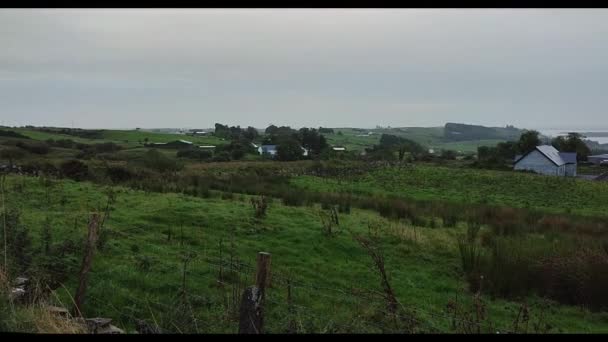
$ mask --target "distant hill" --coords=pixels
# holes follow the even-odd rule
[[[460,141],[483,140],[493,139],[512,140],[517,140],[523,131],[523,130],[511,126],[503,127],[488,127],[477,125],[472,125],[456,123],[446,123],[444,127],[444,140],[449,142],[452,141]]]

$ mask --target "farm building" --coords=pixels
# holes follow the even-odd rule
[[[210,150],[216,149],[214,148],[217,146],[211,145],[202,145],[198,147],[201,149]]]
[[[332,147],[332,150],[335,151],[346,151],[346,148],[344,147],[339,147],[335,146],[337,147]]]
[[[526,170],[533,171],[540,174],[562,176],[575,177],[577,170],[577,153],[560,152],[550,145],[542,145],[537,147],[527,154],[516,156],[514,167],[515,170]]]
[[[602,163],[608,163],[608,154],[599,154],[601,155],[596,155],[588,156],[587,160],[592,163],[598,165],[599,165]]]
[[[261,154],[268,154],[272,156],[275,156],[277,152],[277,145],[263,145],[259,147],[258,148],[258,153]]]

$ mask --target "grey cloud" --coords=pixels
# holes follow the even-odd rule
[[[603,9],[586,10],[514,9],[392,10],[370,9],[198,9],[194,10],[144,9],[122,10],[0,9],[0,114],[4,123],[67,126],[73,120],[82,127],[156,127],[211,126],[216,122],[263,127],[270,123],[298,126],[429,126],[454,121],[494,125],[543,126],[548,120],[565,126],[585,122],[590,126],[608,126],[604,91],[608,74],[608,11]]]

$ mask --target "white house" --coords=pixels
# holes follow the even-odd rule
[[[577,173],[577,153],[560,152],[550,145],[541,145],[526,154],[516,156],[514,166],[514,170],[526,170],[533,171],[540,174],[547,175],[565,176],[574,177]]]
[[[269,155],[274,157],[276,155],[277,151],[277,145],[262,145],[258,147],[258,153],[261,154],[269,154]]]

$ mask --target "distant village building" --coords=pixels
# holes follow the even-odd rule
[[[216,146],[212,145],[202,145],[198,147],[201,149],[211,150],[216,148]]]
[[[592,163],[597,165],[604,164],[608,164],[608,154],[599,154],[601,155],[596,155],[588,156],[587,160]]]
[[[514,167],[515,170],[526,170],[533,171],[540,174],[573,177],[577,175],[577,153],[560,152],[550,145],[542,145],[537,147],[527,154],[516,156]]]
[[[274,157],[276,155],[277,151],[277,145],[262,145],[258,147],[258,152],[260,155],[267,154]]]
[[[332,150],[335,151],[346,151],[346,148],[345,147],[341,147],[335,146],[337,147],[332,147]]]

